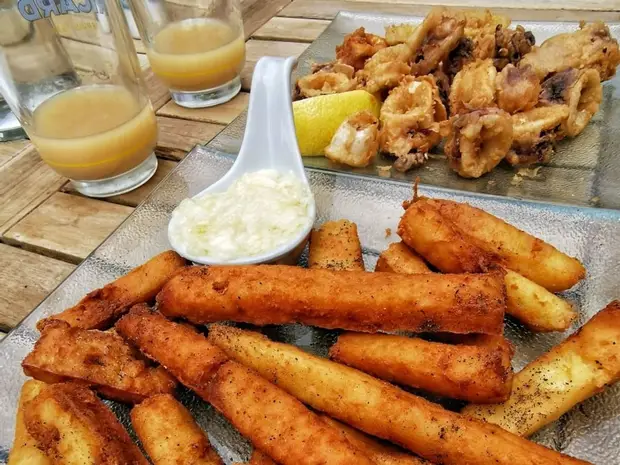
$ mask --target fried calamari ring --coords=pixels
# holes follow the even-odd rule
[[[495,95],[496,91],[495,84],[497,72],[491,59],[487,59],[468,64],[460,71],[456,74],[451,87],[449,98],[451,115],[455,115],[467,113],[471,111],[485,108],[495,106]]]
[[[336,47],[336,58],[338,62],[349,65],[358,70],[363,68],[367,59],[371,57],[378,51],[388,46],[386,42],[382,37],[370,33],[366,33],[364,28],[362,26],[353,32],[345,36],[342,44]]]
[[[413,151],[425,153],[440,142],[441,138],[440,129],[440,123],[446,120],[447,114],[439,95],[439,90],[433,76],[414,77],[408,76],[403,79],[398,87],[392,90],[382,106],[380,116],[382,125],[379,135],[381,151],[400,157],[402,157]]]
[[[449,159],[451,168],[461,176],[468,178],[477,178],[491,171],[505,157],[511,146],[513,138],[512,120],[509,114],[502,110],[495,108],[487,108],[451,118],[451,131],[444,150]]]
[[[511,114],[532,109],[538,102],[541,89],[540,83],[534,71],[529,67],[518,68],[509,63],[497,76],[495,83],[498,107]]]
[[[543,82],[540,97],[541,105],[550,105],[567,104],[569,109],[569,115],[562,125],[562,129],[566,136],[574,137],[581,133],[598,110],[602,99],[602,89],[599,72],[595,69],[587,69],[579,70],[572,68],[555,74]]]
[[[464,35],[473,42],[472,60],[494,58],[496,44],[495,35],[497,27],[507,28],[510,24],[510,19],[505,16],[492,14],[489,9],[482,11],[464,11],[465,21]]]
[[[464,20],[448,16],[449,15],[442,15],[441,20],[433,27],[429,30],[421,47],[414,49],[415,53],[413,62],[411,66],[411,74],[418,76],[426,75],[431,73],[439,67],[441,62],[447,59],[451,51],[456,48],[464,33]]]
[[[325,155],[327,159],[355,167],[364,167],[369,165],[374,158],[377,152],[379,144],[378,137],[378,121],[376,117],[368,111],[363,111],[355,114],[348,118],[340,125],[330,143],[325,149]]]
[[[405,44],[398,44],[380,50],[367,61],[363,69],[356,73],[356,77],[362,87],[370,93],[374,94],[385,89],[390,89],[397,86],[401,79],[406,75],[410,73],[411,69],[408,63],[412,55],[411,49]]]
[[[569,106],[561,104],[556,104],[543,107],[539,107],[512,115],[513,139],[512,147],[506,157],[507,162],[514,166],[525,166],[537,163],[546,163],[554,152],[555,142],[563,137],[561,129],[569,115]]]
[[[510,63],[515,65],[520,62],[523,57],[531,51],[535,43],[535,38],[531,31],[526,31],[522,26],[518,26],[513,30],[498,25],[495,32],[495,56],[494,63],[497,69],[500,70]]]
[[[346,92],[357,88],[357,81],[353,76],[354,71],[352,67],[348,65],[336,63],[327,63],[313,66],[314,73],[297,79],[295,95],[302,99],[322,95]]]
[[[396,45],[407,42],[417,28],[417,26],[413,24],[407,23],[395,25],[390,25],[385,27],[385,39],[388,46]]]

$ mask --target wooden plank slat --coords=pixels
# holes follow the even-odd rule
[[[175,118],[157,117],[159,129],[159,137],[156,152],[161,156],[174,160],[179,160],[184,158],[188,151],[198,144],[205,144],[218,134],[224,127],[223,125],[194,121],[183,120]]]
[[[78,263],[82,260],[116,229],[121,222],[132,212],[133,208],[93,199],[57,192],[11,228],[4,234],[3,238],[6,243],[17,245],[31,251],[57,258],[74,263]]]
[[[270,40],[280,40],[296,42],[313,42],[326,28],[330,22],[326,20],[322,20],[298,18],[274,17],[254,33],[252,37],[255,39]]]
[[[309,44],[296,42],[274,41],[267,41],[250,39],[246,44],[246,63],[241,73],[242,89],[249,90],[251,86],[251,80],[253,71],[257,61],[263,56],[274,56],[279,57],[298,56],[307,48]]]
[[[15,141],[0,142],[0,167],[15,157],[22,150],[29,144],[29,140],[13,140]]]
[[[375,1],[363,2],[348,0],[295,0],[280,12],[278,16],[317,19],[333,19],[339,11],[351,11],[367,13],[384,13],[417,16],[428,14],[433,5],[427,4],[414,4],[392,3]],[[506,14],[514,20],[535,20],[578,21],[582,20],[589,21],[599,20],[606,21],[620,21],[620,12],[609,9],[609,11],[587,11],[587,3],[583,3],[586,9],[578,10],[569,10],[559,6],[554,9],[539,9],[534,6],[523,7],[523,3],[516,3],[514,8],[507,7],[498,0],[495,4],[503,7],[492,7],[493,11],[499,14]],[[463,8],[475,8],[468,4],[464,4]]]
[[[159,110],[171,98],[167,87],[153,72],[151,68],[143,69],[143,80],[145,84],[149,98],[151,101],[155,111]]]
[[[55,172],[41,160],[34,146],[29,145],[0,168],[0,233],[5,231],[60,188],[67,180]]]
[[[15,326],[74,269],[74,265],[6,245],[0,244],[0,293],[0,329],[7,331]]]
[[[278,14],[282,9],[292,1],[290,0],[242,0],[241,5],[245,37],[248,38],[258,29],[269,20]]]
[[[128,206],[135,207],[142,202],[165,177],[175,168],[178,163],[175,161],[160,159],[158,161],[158,169],[151,179],[144,185],[134,190],[124,194],[106,198],[106,201]],[[75,189],[72,184],[69,182],[62,187],[62,192],[64,192],[76,195],[81,195]]]
[[[230,124],[241,112],[247,108],[249,100],[249,93],[242,92],[229,102],[214,107],[197,109],[190,109],[182,107],[171,100],[156,113],[161,116],[165,116],[187,120],[224,124]]]

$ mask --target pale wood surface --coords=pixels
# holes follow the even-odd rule
[[[0,242],[0,307],[0,338],[30,311],[86,256],[108,236],[176,165],[195,144],[208,142],[247,107],[250,95],[244,92],[227,104],[208,109],[190,110],[182,108],[171,102],[168,88],[149,70],[143,42],[134,40],[149,97],[157,113],[160,131],[157,152],[159,159],[158,171],[148,183],[133,192],[103,200],[87,199],[77,194],[67,180],[47,167],[27,141],[0,142]],[[410,15],[424,15],[434,5],[493,7],[494,11],[506,13],[515,19],[620,21],[620,0],[525,0],[515,3],[508,3],[497,0],[478,0],[474,3],[464,0],[386,0],[241,0],[245,35],[247,39],[247,61],[242,74],[243,89],[250,90],[252,72],[258,59],[264,55],[297,56],[321,34],[339,10]],[[92,68],[93,53],[109,53],[110,44],[103,44],[86,29],[64,27],[76,17],[64,16],[58,19],[63,42],[77,58],[82,69]],[[181,5],[185,0],[174,0]]]

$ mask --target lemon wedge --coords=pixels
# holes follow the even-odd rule
[[[323,156],[325,147],[329,145],[336,131],[345,119],[359,111],[368,110],[378,118],[381,104],[373,95],[363,90],[356,90],[337,94],[323,95],[293,102],[293,109],[297,138],[301,154],[305,156]]]

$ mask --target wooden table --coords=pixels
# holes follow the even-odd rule
[[[23,318],[123,221],[148,194],[176,165],[194,145],[208,142],[247,107],[252,70],[257,60],[264,55],[287,56],[300,54],[327,26],[339,10],[396,13],[414,15],[424,14],[434,5],[472,6],[467,0],[390,0],[383,2],[359,0],[243,0],[242,4],[247,46],[247,62],[242,74],[243,92],[229,103],[211,109],[193,110],[184,109],[171,102],[166,88],[145,68],[145,78],[158,118],[160,133],[157,151],[159,166],[157,173],[146,185],[130,193],[103,200],[85,198],[75,193],[65,178],[55,173],[42,162],[33,146],[26,141],[0,142],[0,338]],[[620,21],[620,0],[523,0],[517,4],[521,10],[502,8],[515,19],[536,17],[547,19]],[[501,0],[476,0],[477,5],[487,7],[502,6]],[[143,45],[136,40],[136,48],[146,62]]]

